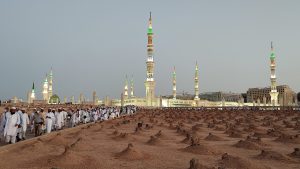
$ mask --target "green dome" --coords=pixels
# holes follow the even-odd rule
[[[49,102],[51,104],[59,104],[60,102],[60,97],[59,99],[58,95],[54,94],[56,95],[51,96]]]

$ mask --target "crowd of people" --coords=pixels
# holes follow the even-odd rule
[[[5,109],[1,116],[0,127],[0,139],[8,144],[13,144],[19,141],[25,140],[28,132],[34,133],[34,137],[53,132],[51,131],[61,130],[65,128],[69,128],[74,127],[80,124],[84,124],[93,122],[109,120],[110,119],[114,119],[124,115],[131,115],[137,112],[137,107],[133,106],[127,106],[119,108],[117,107],[109,107],[99,106],[101,107],[77,108],[48,108],[46,112],[43,108],[34,108],[30,113],[27,109],[14,107],[6,108]]]

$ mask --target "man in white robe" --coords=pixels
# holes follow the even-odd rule
[[[53,124],[53,122],[54,124],[53,119],[55,119],[54,114],[51,110],[52,109],[48,109],[48,111],[46,115],[46,133],[50,133],[52,129]]]
[[[120,117],[120,113],[118,109],[116,109],[115,114],[116,112],[116,117],[119,118]]]
[[[16,140],[17,130],[17,129],[20,124],[20,119],[18,114],[16,114],[16,108],[14,107],[12,107],[9,114],[8,112],[6,115],[6,122],[4,132],[5,139],[6,143],[10,143],[14,144]]]
[[[55,113],[55,109],[51,109],[52,113],[50,113],[54,116],[51,117],[52,121],[52,130],[56,129],[55,128],[56,120]]]
[[[67,121],[67,117],[68,113],[62,108],[61,110],[63,111],[61,112],[63,117],[62,126],[66,126],[67,124],[66,125]]]
[[[17,130],[17,136],[16,140],[17,142],[21,140],[22,138],[21,134],[22,136],[22,123],[23,125],[22,118],[22,114],[23,114],[20,108],[19,110],[17,107],[16,111],[16,115],[17,113],[20,119],[20,124]]]
[[[75,111],[71,110],[70,112],[71,116],[70,123],[70,127],[75,127],[77,122],[76,123],[77,119],[77,113]]]
[[[7,109],[6,107],[3,113],[2,113],[1,117],[0,121],[1,119],[0,124],[0,140],[4,141],[5,139],[4,134],[4,130],[6,122],[6,115],[9,111],[8,107]]]
[[[63,114],[62,114],[60,109],[58,109],[58,112],[55,112],[55,117],[56,121],[55,126],[56,126],[56,130],[61,130],[62,128],[63,118]]]
[[[28,114],[26,113],[25,109],[22,109],[21,112],[22,112],[21,117],[21,133],[19,134],[19,138],[24,140],[26,139],[26,135],[27,127],[30,123]]]

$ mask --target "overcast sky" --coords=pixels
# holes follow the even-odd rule
[[[273,41],[276,54],[278,84],[286,84],[296,91],[300,91],[299,65],[300,61],[300,0],[209,0],[205,1],[199,0],[114,0],[100,1],[65,0],[31,1],[0,0],[0,99],[7,99],[16,96],[26,99],[26,94],[35,81],[37,95],[41,100],[42,83],[47,72],[53,67],[54,79],[53,91],[61,97],[74,95],[77,99],[80,93],[91,99],[94,89],[101,98],[108,96],[118,99],[123,89],[126,74],[134,77],[135,89],[135,94],[141,97],[145,95],[144,82],[146,78],[146,59],[147,31],[149,12],[152,11],[154,36],[155,62],[156,95],[172,94],[172,69],[176,65],[177,77],[177,91],[193,93],[193,81],[195,62],[198,61],[199,69],[200,92],[219,91],[245,92],[250,87],[264,87],[270,85],[270,70],[269,65],[270,41]]]

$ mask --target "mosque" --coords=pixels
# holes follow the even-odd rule
[[[43,88],[42,95],[43,99],[41,100],[37,100],[36,97],[35,86],[33,81],[33,83],[31,91],[28,92],[27,97],[27,101],[29,104],[34,103],[54,104],[56,104],[60,103],[60,98],[55,94],[53,94],[53,74],[52,67],[49,74],[46,74],[46,76],[43,83]]]
[[[133,80],[130,81],[130,93],[129,91],[128,80],[126,76],[124,90],[121,95],[121,99],[113,99],[111,100],[106,98],[102,104],[114,106],[121,106],[132,105],[150,107],[188,107],[211,106],[225,106],[225,104],[228,106],[236,106],[239,104],[235,102],[224,102],[226,101],[218,102],[212,102],[204,100],[200,100],[199,95],[199,87],[198,66],[197,62],[195,67],[194,86],[194,99],[180,99],[176,98],[176,73],[175,66],[172,75],[172,93],[173,97],[171,98],[156,97],[155,92],[156,81],[155,80],[154,71],[155,63],[154,58],[154,54],[153,35],[154,35],[152,27],[152,17],[150,12],[149,23],[147,33],[148,40],[147,47],[146,71],[146,79],[144,83],[146,96],[143,98],[137,97],[134,95],[134,91]]]
[[[199,98],[199,77],[198,73],[199,71],[197,61],[195,66],[194,83],[194,94],[193,98],[177,98],[176,85],[176,71],[175,66],[172,75],[172,97],[168,98],[160,96],[158,98],[155,94],[155,89],[156,83],[154,73],[155,62],[154,59],[153,31],[152,26],[152,17],[150,12],[147,34],[148,39],[147,46],[146,73],[146,79],[144,83],[145,87],[145,97],[138,97],[134,95],[134,86],[132,78],[130,81],[130,86],[129,88],[128,79],[126,75],[125,85],[122,93],[119,99],[111,99],[107,97],[103,100],[98,99],[94,90],[93,94],[93,98],[91,102],[85,100],[83,94],[80,94],[79,101],[76,103],[74,96],[72,96],[69,103],[75,104],[92,104],[97,105],[116,106],[120,106],[133,105],[145,107],[213,107],[236,106],[254,106],[254,103],[245,103],[243,98],[238,99],[238,101],[233,102],[225,101],[224,97],[221,101],[212,101],[204,100]],[[45,78],[43,85],[43,89],[42,93],[43,97],[43,100],[36,100],[34,82],[30,92],[28,92],[28,104],[32,103],[37,102],[49,104],[57,104],[61,103],[60,98],[56,95],[53,94],[53,73],[51,68],[50,72]],[[278,92],[276,88],[275,61],[275,55],[273,50],[273,46],[271,43],[271,54],[270,58],[271,64],[270,63],[271,73],[271,89],[270,93],[271,98],[271,102],[269,105],[275,106],[279,106],[278,101]],[[63,103],[67,103],[67,100],[65,96]],[[264,105],[268,105],[265,102]]]

